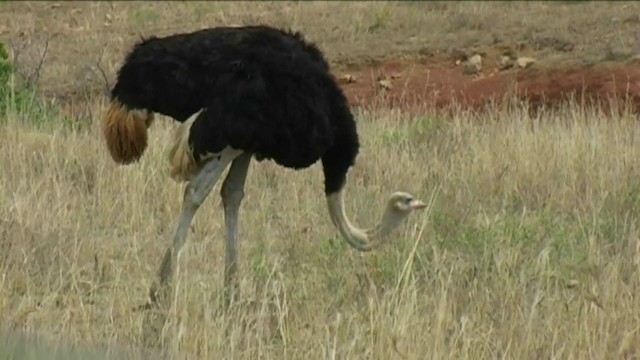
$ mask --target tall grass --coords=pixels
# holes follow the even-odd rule
[[[224,231],[218,184],[197,215],[181,265],[177,319],[179,336],[171,348],[172,357],[252,359],[261,358],[423,359],[428,358],[530,358],[597,359],[639,356],[637,325],[640,319],[637,295],[640,248],[638,227],[640,134],[634,117],[572,106],[531,116],[525,107],[504,108],[480,116],[460,112],[450,119],[431,114],[411,115],[392,109],[357,110],[363,148],[349,178],[347,208],[356,225],[368,226],[378,217],[387,194],[402,188],[428,201],[435,193],[433,208],[410,218],[387,247],[363,256],[344,244],[329,221],[322,189],[322,173],[319,164],[299,173],[268,162],[252,163],[241,215],[242,300],[229,314],[221,312]],[[71,128],[51,113],[48,127],[34,127],[29,109],[7,109],[0,130],[0,317],[4,333],[57,339],[65,346],[103,347],[138,355],[132,350],[141,346],[143,313],[131,310],[143,303],[165,247],[169,244],[180,208],[183,187],[168,178],[166,153],[174,123],[159,120],[151,129],[151,144],[142,160],[133,166],[115,166],[104,149],[96,119],[87,127]],[[0,359],[24,346],[20,340],[1,342]],[[95,102],[92,113],[99,114],[105,104]]]

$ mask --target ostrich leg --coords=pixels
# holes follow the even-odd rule
[[[184,195],[182,211],[180,217],[177,230],[173,239],[173,243],[167,250],[162,261],[159,271],[160,289],[152,288],[150,294],[152,303],[158,303],[158,295],[164,303],[167,299],[168,284],[171,280],[174,271],[174,267],[177,263],[178,254],[184,245],[188,229],[189,229],[196,212],[209,194],[224,170],[231,161],[242,153],[238,150],[226,149],[217,157],[206,163],[190,181],[186,187]]]
[[[241,155],[233,161],[227,176],[221,188],[221,194],[224,210],[226,230],[227,231],[226,242],[225,277],[224,281],[225,293],[225,307],[229,307],[231,301],[238,292],[238,283],[236,277],[238,262],[237,264],[238,242],[238,227],[239,211],[240,205],[244,196],[244,189],[247,175],[252,156],[251,154],[246,153]]]

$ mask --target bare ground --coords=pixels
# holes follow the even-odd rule
[[[500,101],[516,99],[530,103],[532,110],[544,106],[556,106],[576,99],[588,104],[608,107],[612,104],[632,105],[634,110],[640,109],[640,67],[636,64],[615,64],[544,69],[533,68],[520,71],[500,71],[495,68],[472,77],[462,73],[454,63],[426,63],[402,61],[386,61],[378,65],[342,74],[341,79],[356,78],[355,82],[344,81],[344,88],[353,105],[365,106],[371,103],[423,109],[431,107],[449,109],[457,107],[477,109],[498,105]]]
[[[352,76],[355,82],[345,82],[344,87],[353,104],[360,105],[382,100],[395,106],[411,105],[448,107],[453,102],[477,107],[492,99],[514,92],[535,103],[554,103],[572,93],[583,93],[598,98],[614,95],[638,102],[640,38],[640,4],[631,2],[481,3],[346,2],[280,3],[135,2],[7,2],[0,10],[0,40],[9,44],[25,77],[37,80],[44,94],[67,107],[65,111],[84,117],[88,116],[84,104],[88,98],[106,95],[124,55],[131,45],[142,37],[189,31],[208,26],[263,23],[300,30],[325,51],[339,77]],[[505,55],[515,58],[523,56],[536,58],[534,66],[526,71],[516,68],[500,70],[500,58]],[[475,54],[483,55],[482,71],[472,75],[465,73],[464,59]],[[46,45],[46,56],[42,65],[40,60]]]

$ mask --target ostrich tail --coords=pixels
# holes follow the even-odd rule
[[[147,146],[147,130],[154,120],[153,113],[144,109],[129,109],[117,99],[113,99],[102,121],[102,128],[104,137],[110,154],[114,161],[120,164],[129,164],[137,161],[142,155]]]

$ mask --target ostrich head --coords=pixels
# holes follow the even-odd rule
[[[341,233],[345,241],[358,250],[363,251],[370,251],[382,244],[391,231],[401,224],[413,211],[426,208],[427,204],[415,198],[411,194],[404,192],[395,192],[390,197],[381,220],[378,224],[372,228],[366,230],[360,229],[352,225],[346,215],[344,208],[343,195],[343,191],[339,191],[328,196],[327,198],[330,216],[333,223]]]
[[[398,216],[403,218],[407,216],[413,210],[426,208],[427,204],[421,201],[414,198],[411,194],[404,192],[394,192],[391,196],[388,202],[388,211],[394,212]]]

